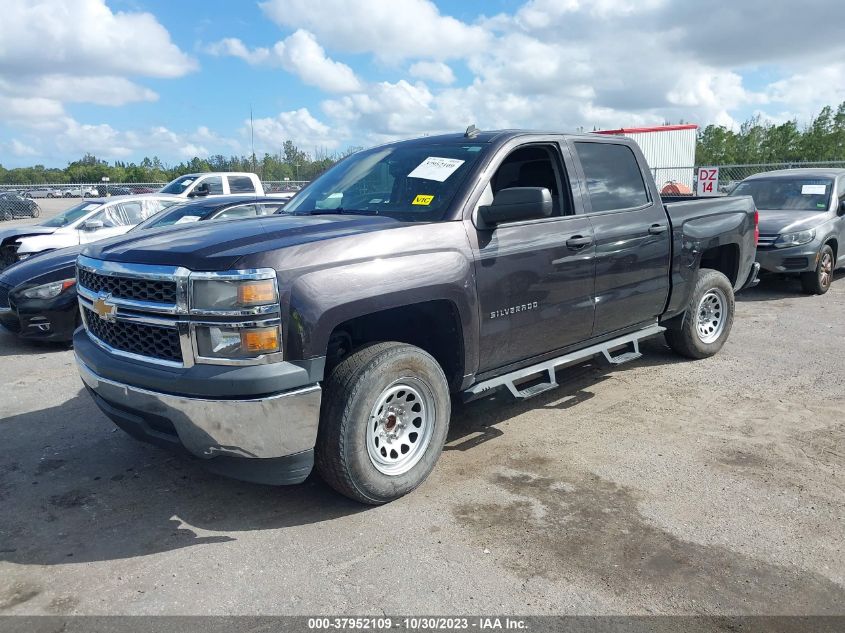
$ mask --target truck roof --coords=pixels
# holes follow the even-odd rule
[[[841,168],[794,168],[763,172],[747,177],[746,180],[782,178],[807,177],[834,178],[845,175],[845,169]]]
[[[385,144],[390,145],[398,143],[438,144],[461,143],[473,142],[478,143],[486,143],[503,142],[517,137],[530,135],[574,137],[581,138],[596,138],[597,134],[554,131],[548,130],[513,129],[502,129],[500,130],[477,130],[473,136],[468,136],[464,133],[451,133],[419,137]]]

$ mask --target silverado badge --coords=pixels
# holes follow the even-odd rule
[[[93,311],[102,319],[109,322],[115,321],[117,310],[117,306],[114,304],[109,302],[111,295],[107,294],[105,295],[99,295],[97,299],[93,302]]]

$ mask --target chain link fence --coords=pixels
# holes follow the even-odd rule
[[[98,182],[94,183],[74,183],[0,184],[0,221],[24,218],[38,218],[42,212],[40,204],[46,199],[79,199],[97,198],[124,195],[133,195],[157,192],[168,183],[160,182],[134,183],[108,182],[110,183]],[[280,180],[262,182],[265,193],[278,193],[297,192],[306,185],[309,181],[298,181]]]
[[[760,173],[777,170],[799,168],[845,168],[845,161],[821,161],[816,162],[772,163],[697,166],[687,167],[670,167],[652,168],[652,174],[661,192],[670,195],[695,195],[699,168],[719,168],[717,191],[719,195],[727,195],[745,178]]]

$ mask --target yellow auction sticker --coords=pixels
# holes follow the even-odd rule
[[[428,206],[432,201],[434,197],[433,195],[417,195],[412,202],[412,205],[419,205]]]

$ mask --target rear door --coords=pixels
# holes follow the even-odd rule
[[[650,175],[643,172],[644,158],[640,161],[630,145],[609,139],[573,140],[571,144],[578,163],[579,175],[586,189],[585,205],[595,236],[595,320],[592,336],[599,336],[654,319],[663,312],[668,297],[670,264],[670,234],[667,214],[655,189],[648,186]]]
[[[505,188],[527,186],[549,188],[555,208],[552,217],[501,224],[491,229],[478,228],[477,220],[468,226],[475,253],[478,296],[480,304],[479,372],[489,371],[583,341],[589,337],[592,327],[594,305],[593,301],[594,247],[590,222],[586,216],[576,213],[575,200],[565,166],[571,161],[559,144],[539,142],[516,146],[500,158],[498,166],[486,185],[479,204],[489,204],[497,192]]]

